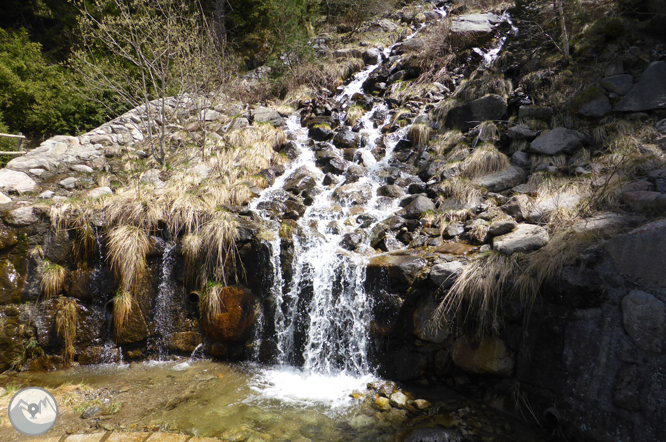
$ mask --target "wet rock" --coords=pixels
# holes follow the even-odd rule
[[[98,198],[105,195],[110,195],[114,194],[110,187],[99,187],[91,190],[87,192],[87,196],[90,198]]]
[[[193,331],[188,331],[186,332],[180,332],[172,333],[168,338],[168,346],[170,350],[190,354],[203,342],[202,336],[198,333]]]
[[[7,228],[4,224],[0,224],[0,250],[3,250],[13,246],[18,243],[18,236],[15,230]]]
[[[413,401],[414,405],[417,409],[422,411],[427,409],[431,407],[431,403],[426,400],[421,399],[417,399]]]
[[[426,265],[426,261],[422,258],[415,256],[385,255],[380,255],[370,259],[368,264],[366,286],[371,287],[376,284],[383,283],[387,281],[391,287],[412,286],[417,278],[424,269]]]
[[[374,48],[369,48],[363,52],[362,57],[366,65],[375,65],[380,62],[382,58],[382,54],[378,49]]]
[[[362,243],[365,238],[364,231],[358,230],[353,232],[345,234],[340,244],[344,248],[351,251],[355,250],[358,245]]]
[[[631,90],[633,86],[633,79],[631,75],[617,75],[615,76],[607,77],[601,80],[601,85],[608,91],[623,96],[627,94]]]
[[[362,205],[368,202],[372,196],[370,186],[366,184],[359,186],[355,184],[346,184],[339,187],[334,191],[334,196],[335,200],[345,205]]]
[[[613,110],[617,112],[637,112],[656,109],[662,109],[666,108],[666,100],[663,99],[666,97],[666,62],[658,61],[651,64],[641,76],[639,80],[635,85],[615,106]]]
[[[430,270],[429,278],[436,287],[440,287],[445,289],[452,286],[457,278],[462,272],[464,265],[459,261],[453,261],[449,262],[443,261],[437,261]]]
[[[89,419],[91,418],[100,412],[100,408],[96,406],[92,406],[88,408],[80,415],[81,420],[82,419]]]
[[[104,363],[116,363],[122,360],[121,348],[110,348],[99,346],[91,346],[81,350],[78,355],[78,361],[80,365],[94,365]]]
[[[308,136],[315,141],[322,142],[330,140],[333,136],[333,131],[326,127],[320,126],[315,126],[309,129]]]
[[[398,186],[394,185],[388,185],[380,187],[377,191],[377,195],[387,197],[394,198],[398,198],[404,196],[404,192]]]
[[[450,333],[448,327],[443,324],[434,324],[431,318],[438,305],[432,296],[428,296],[419,303],[412,316],[414,327],[414,334],[422,341],[440,344],[444,342],[449,337]]]
[[[513,374],[514,362],[513,357],[503,341],[499,337],[484,336],[478,344],[468,337],[463,337],[457,340],[453,345],[451,354],[454,364],[459,368],[470,373],[481,374],[488,374],[503,377],[509,377]]]
[[[295,171],[285,180],[284,189],[296,195],[303,196],[309,195],[317,186],[317,180],[315,174],[310,171],[305,167],[301,167]]]
[[[438,428],[420,428],[412,431],[410,435],[403,442],[461,442],[461,436],[454,430]]]
[[[646,225],[626,234],[617,236],[609,240],[604,247],[613,260],[615,268],[620,274],[635,278],[641,278],[646,282],[666,287],[666,274],[661,263],[666,262],[666,218]]]
[[[503,97],[496,95],[487,95],[483,97],[455,107],[448,112],[445,123],[447,127],[456,128],[462,131],[466,131],[476,126],[481,122],[489,120],[500,120],[505,119],[507,112],[507,103]]]
[[[347,129],[343,129],[334,136],[333,143],[336,147],[343,149],[356,148],[360,147],[359,146],[359,135]]]
[[[527,224],[519,224],[514,231],[505,235],[495,237],[493,240],[493,249],[498,251],[504,254],[509,255],[517,252],[526,253],[539,249],[547,244],[549,240],[547,229],[539,226]]]
[[[404,393],[400,392],[392,393],[389,399],[390,405],[397,408],[405,408],[409,399]]]
[[[350,427],[355,430],[359,431],[372,426],[375,424],[375,420],[369,416],[363,414],[354,416],[349,423]]]
[[[415,199],[404,208],[404,214],[402,215],[404,218],[408,218],[417,219],[429,212],[435,212],[435,206],[433,202],[428,198],[419,194]]]
[[[299,151],[297,146],[295,142],[291,141],[290,141],[286,143],[281,147],[280,152],[281,153],[287,156],[292,161],[296,159],[299,155]]]
[[[475,179],[474,183],[487,189],[492,192],[500,192],[512,188],[526,181],[527,175],[523,169],[512,165],[505,170],[497,172]]]
[[[492,236],[500,236],[508,233],[514,230],[517,225],[516,221],[512,219],[508,218],[506,219],[502,219],[495,221],[490,225],[488,230],[488,234]]]
[[[134,301],[128,320],[120,332],[116,331],[116,335],[114,342],[119,345],[137,343],[146,340],[149,334],[149,333],[146,321],[142,311],[140,307],[136,301]]]
[[[582,148],[586,138],[582,133],[564,128],[560,127],[552,130],[534,140],[530,145],[530,151],[534,153],[546,155],[558,155],[562,153],[572,153],[576,150]]]
[[[4,259],[0,261],[0,305],[12,304],[20,302],[21,298],[21,286],[22,280],[21,276],[11,261]]]
[[[469,33],[489,33],[493,31],[497,25],[501,23],[502,19],[498,15],[490,13],[479,14],[467,14],[454,17],[451,24],[451,31],[458,34]]]
[[[645,351],[656,353],[662,353],[666,352],[666,305],[661,301],[651,294],[638,290],[634,290],[622,299],[623,326],[625,330],[633,340],[638,347]]]
[[[19,194],[27,192],[36,192],[40,189],[36,182],[23,172],[6,169],[2,169],[0,172],[0,189],[9,193]]]
[[[642,409],[640,399],[640,394],[643,382],[638,372],[637,366],[632,364],[621,368],[618,373],[613,396],[613,402],[616,407],[631,411],[639,411]]]
[[[221,342],[231,342],[238,341],[244,334],[248,330],[255,324],[258,312],[256,308],[257,301],[251,291],[243,287],[224,287],[221,294],[222,311],[211,320],[205,318],[203,322],[204,331],[207,336]]]
[[[381,396],[377,395],[374,400],[373,403],[373,408],[374,408],[380,411],[387,411],[391,410],[391,406],[388,398]]]
[[[30,225],[35,223],[39,221],[33,206],[26,206],[15,209],[11,211],[5,215],[5,221],[9,224],[21,227]]]
[[[283,125],[285,121],[283,117],[276,111],[269,108],[261,107],[253,110],[252,114],[254,122],[263,123],[271,123],[274,127],[279,127]]]

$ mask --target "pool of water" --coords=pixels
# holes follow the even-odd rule
[[[389,411],[378,411],[374,405],[375,393],[366,389],[368,383],[377,380],[370,377],[310,374],[291,367],[268,367],[250,364],[231,364],[206,361],[190,362],[175,361],[78,367],[46,373],[24,373],[0,376],[0,384],[10,389],[27,386],[41,386],[53,392],[59,405],[61,416],[50,435],[93,432],[103,430],[126,431],[162,431],[217,438],[230,441],[397,441],[407,440],[416,428],[448,429],[469,440],[490,441],[533,441],[546,440],[544,436],[489,408],[445,392],[430,389],[432,406],[422,411],[393,408]],[[0,423],[0,440],[20,440],[4,418]],[[10,393],[0,400],[0,413],[5,414]],[[349,395],[354,392],[361,392],[363,397],[355,399]]]

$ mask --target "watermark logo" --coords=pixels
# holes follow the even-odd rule
[[[44,389],[36,387],[30,387],[19,390],[11,400],[8,408],[9,418],[13,427],[22,434],[29,436],[38,436],[46,433],[54,426],[58,416],[58,408],[54,397]]]

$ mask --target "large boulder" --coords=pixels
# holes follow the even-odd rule
[[[452,286],[462,271],[465,266],[459,261],[453,261],[449,262],[445,261],[437,261],[430,270],[429,278],[435,286],[443,288],[448,288]]]
[[[650,284],[655,284],[666,287],[666,274],[663,263],[666,262],[666,219],[662,219],[634,230],[626,234],[613,238],[606,243],[605,247],[612,260],[618,273],[633,278],[639,278]]]
[[[447,127],[456,128],[462,131],[466,131],[474,127],[483,121],[492,120],[500,120],[505,119],[507,112],[507,104],[505,99],[498,95],[487,95],[483,97],[455,107],[448,112],[445,123]]]
[[[420,303],[419,303],[412,316],[414,327],[414,334],[421,340],[428,342],[440,344],[444,342],[449,337],[450,333],[448,327],[444,324],[437,324],[433,323],[432,318],[434,312],[438,306],[438,304],[433,297],[429,296]]]
[[[530,151],[534,153],[546,155],[558,155],[562,153],[571,153],[580,148],[582,148],[586,140],[585,135],[579,132],[560,127],[552,130],[534,140],[530,145]]]
[[[549,240],[548,233],[546,229],[540,226],[525,224],[519,224],[513,231],[505,235],[500,236],[493,238],[493,249],[502,253],[508,255],[518,252],[527,253],[539,249],[547,244]]]
[[[625,75],[619,75],[608,77],[602,79],[601,84],[606,90],[610,92],[615,93],[621,96],[625,95],[632,89],[633,85],[633,79],[631,75],[623,74]]]
[[[370,290],[380,284],[385,283],[392,288],[410,286],[414,283],[426,266],[426,261],[422,258],[417,256],[393,255],[387,254],[371,258],[368,262],[366,284]]]
[[[22,172],[6,169],[2,169],[0,172],[0,189],[1,189],[9,193],[14,193],[35,192],[39,190],[39,187],[35,181],[31,179],[28,175]]]
[[[435,204],[428,198],[424,196],[419,195],[409,204],[404,208],[404,213],[403,217],[408,218],[419,218],[424,215],[428,212],[435,212]]]
[[[220,295],[222,308],[219,314],[212,318],[204,315],[203,325],[204,331],[207,336],[222,342],[231,342],[239,340],[256,323],[258,312],[256,299],[249,289],[238,287],[224,287]]]
[[[620,112],[637,112],[656,109],[666,109],[666,62],[658,61],[651,64],[643,74],[635,85],[615,106],[613,110]]]
[[[474,183],[487,189],[492,192],[500,192],[512,188],[526,181],[527,176],[525,172],[522,168],[513,165],[504,170],[480,177],[474,180]]]
[[[286,180],[283,189],[296,195],[305,195],[311,193],[317,185],[317,180],[316,175],[305,167],[301,167],[293,172]]]
[[[580,117],[595,118],[600,118],[611,112],[611,105],[608,96],[598,87],[594,86],[583,91],[573,99],[573,109]]]
[[[5,216],[5,220],[8,224],[21,227],[30,225],[38,222],[38,218],[34,210],[34,206],[26,206],[15,209],[11,211]]]
[[[264,107],[260,107],[253,111],[253,118],[255,122],[262,123],[270,123],[274,126],[278,127],[283,125],[285,121],[283,117],[276,111],[272,109]]]
[[[343,149],[354,148],[359,148],[359,135],[349,130],[343,130],[338,132],[334,138],[333,143],[336,147]]]

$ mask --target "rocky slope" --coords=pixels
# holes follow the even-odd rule
[[[270,323],[275,231],[279,232],[280,277],[286,288],[293,279],[295,244],[322,228],[341,236],[336,253],[367,256],[364,290],[372,300],[369,360],[380,374],[394,380],[451,385],[500,409],[536,419],[556,434],[587,440],[665,440],[666,285],[663,268],[665,239],[666,56],[665,43],[634,35],[621,18],[601,18],[576,37],[570,64],[534,35],[526,11],[513,9],[511,19],[490,13],[444,16],[425,2],[369,23],[356,46],[344,47],[329,35],[314,41],[323,57],[335,58],[349,77],[361,69],[357,87],[291,98],[288,103],[248,106],[225,97],[211,103],[204,114],[190,103],[171,103],[181,122],[171,127],[172,163],[162,171],[150,161],[139,108],[81,137],[54,137],[0,171],[3,225],[0,234],[1,369],[50,369],[61,365],[66,338],[56,330],[56,319],[64,309],[62,298],[45,299],[45,278],[57,265],[66,275],[53,294],[76,300],[77,318],[74,361],[87,364],[167,354],[189,354],[202,343],[210,356],[274,361],[276,351],[265,345],[272,329],[264,327],[263,347],[257,324]],[[238,269],[220,294],[227,307],[211,317],[202,308],[210,288],[195,276],[208,265],[210,254],[187,255],[192,240],[217,218],[220,206],[234,221]],[[115,298],[126,276],[114,271],[109,237],[126,222],[146,230],[146,272],[131,286],[134,305],[122,330],[113,327]],[[305,230],[301,222],[323,188],[331,193],[331,224]],[[246,170],[225,186],[231,196],[210,198],[233,168]],[[319,171],[294,167],[304,147],[310,152]],[[298,120],[308,133],[303,147],[289,122]],[[276,182],[282,186],[275,196],[252,206]],[[378,220],[372,204],[394,211]],[[227,153],[247,144],[254,148],[232,158]],[[269,152],[253,155],[259,143],[267,144]],[[197,199],[183,209],[183,194]],[[366,183],[370,168],[379,181]]]

